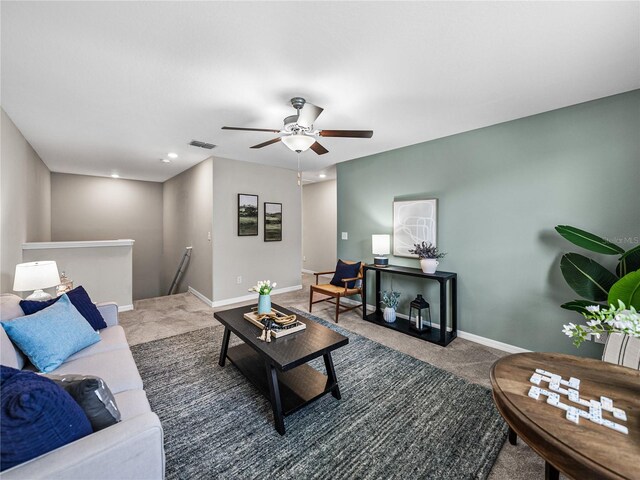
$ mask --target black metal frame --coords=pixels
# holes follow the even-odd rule
[[[259,236],[259,195],[250,194],[238,193],[237,210],[237,232],[238,236]],[[256,197],[256,233],[246,234],[241,234],[240,229],[240,196]]]
[[[265,242],[269,242],[282,241],[283,216],[282,203],[272,202],[264,202],[264,211],[263,218],[264,216],[263,225],[263,234]],[[280,205],[280,236],[278,239],[274,239],[268,240],[267,237],[267,204],[276,205]]]
[[[378,267],[368,264],[363,267],[363,283],[362,287],[363,307],[363,319],[368,321],[444,347],[457,337],[457,274],[452,272],[436,272],[432,274],[423,273],[421,269],[391,265],[387,267]],[[407,276],[437,281],[440,286],[440,313],[439,318],[440,328],[432,327],[428,332],[418,332],[410,328],[409,321],[398,317],[394,323],[388,323],[384,321],[381,307],[380,278],[381,273]],[[375,271],[376,310],[372,313],[367,314],[367,271]],[[448,317],[448,307],[447,282],[451,284],[451,331],[447,331]]]

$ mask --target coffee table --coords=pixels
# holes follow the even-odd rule
[[[640,478],[640,375],[640,371],[592,359],[556,353],[544,353],[533,352],[506,356],[496,362],[491,369],[491,380],[495,404],[509,426],[509,442],[515,445],[518,435],[537,453],[545,460],[545,478],[557,479],[560,472],[574,479],[623,479]],[[537,367],[567,379],[574,377],[581,379],[579,390],[581,398],[599,400],[600,396],[612,398],[614,405],[627,413],[627,422],[616,421],[628,427],[628,436],[582,418],[577,425],[567,420],[564,411],[547,404],[545,398],[535,400],[527,396],[531,385],[529,379]],[[607,418],[614,420],[607,412]],[[563,402],[568,402],[565,395]]]
[[[291,414],[329,392],[339,401],[341,395],[331,355],[332,351],[348,344],[348,338],[296,313],[297,319],[306,324],[306,329],[280,338],[275,338],[269,343],[259,340],[260,329],[242,317],[251,310],[252,306],[245,306],[214,313],[214,317],[225,327],[219,361],[219,365],[224,367],[227,358],[236,366],[245,377],[270,399],[273,411],[275,428],[281,435],[285,434],[284,416]],[[310,361],[321,356],[323,357],[327,374],[323,374],[306,364]],[[244,343],[229,348],[230,335],[233,331]],[[295,313],[274,303],[273,308],[288,314]]]

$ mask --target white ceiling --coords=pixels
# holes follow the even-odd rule
[[[97,175],[116,173],[125,178],[162,181],[212,155],[296,169],[296,155],[280,143],[256,151],[248,148],[276,135],[219,130],[223,125],[279,129],[285,116],[294,113],[287,100],[299,95],[326,109],[314,126],[320,129],[373,129],[373,139],[322,138],[321,143],[331,152],[321,157],[308,150],[301,157],[303,170],[317,172],[335,163],[619,93],[640,88],[640,2],[625,2],[143,2],[1,2],[1,104],[52,171]],[[211,152],[186,145],[192,138],[219,145]],[[170,151],[180,154],[169,166],[158,161]]]

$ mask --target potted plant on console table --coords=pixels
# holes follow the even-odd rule
[[[447,254],[443,252],[439,252],[437,247],[431,243],[423,241],[424,242],[414,244],[414,249],[410,249],[408,252],[419,256],[421,268],[424,273],[435,273],[439,263],[437,260],[442,258]]]
[[[390,323],[395,322],[396,318],[396,309],[398,305],[398,301],[400,296],[400,292],[388,291],[382,291],[382,302],[385,307],[383,313],[383,318],[385,322]]]

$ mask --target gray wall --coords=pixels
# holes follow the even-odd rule
[[[335,240],[337,235],[337,184],[335,180],[314,183],[303,186],[302,239],[303,269],[314,272],[323,271],[329,271],[334,269],[337,261],[337,249]]]
[[[186,292],[189,285],[209,299],[212,299],[213,289],[212,258],[212,245],[207,236],[212,230],[213,206],[212,181],[212,159],[209,158],[186,171],[170,179],[163,184],[163,237],[164,243],[162,261],[163,296],[168,291],[185,249],[188,245],[193,247],[192,254],[189,265],[176,292]]]
[[[297,184],[297,175],[294,171],[215,157],[213,162],[214,276],[214,302],[249,295],[247,289],[260,280],[269,280],[277,282],[279,288],[301,285],[301,189]],[[254,194],[259,195],[259,235],[239,237],[237,233],[237,193]],[[264,202],[283,203],[283,227],[282,242],[264,242]],[[242,284],[237,283],[237,276],[242,276]]]
[[[162,184],[155,182],[149,182],[57,173],[52,173],[51,178],[51,211],[52,223],[51,236],[53,241],[110,240],[125,238],[134,239],[133,254],[133,300],[162,295],[160,277],[161,273],[162,237]]]
[[[640,90],[606,98],[372,156],[338,164],[338,204],[349,206],[338,210],[338,232],[348,231],[349,241],[337,240],[339,257],[371,259],[371,233],[392,233],[393,198],[419,197],[439,199],[438,226],[438,246],[449,253],[438,268],[459,274],[459,329],[527,349],[555,351],[594,356],[600,353],[602,347],[589,342],[577,350],[561,332],[562,324],[581,320],[577,314],[560,309],[559,304],[577,297],[560,276],[559,258],[564,252],[580,250],[557,235],[553,229],[556,224],[570,224],[623,243],[625,250],[636,245],[640,236]],[[394,289],[403,291],[401,311],[422,287],[394,279]],[[419,267],[415,259],[392,257],[390,263]],[[429,288],[425,293],[437,309],[436,290]],[[385,277],[382,288],[390,288],[390,279]],[[592,255],[608,265],[613,260]]]
[[[0,269],[0,292],[12,292],[15,264],[22,263],[22,242],[50,241],[51,237],[51,183],[49,170],[4,111],[0,109],[1,136],[0,159],[0,184],[1,188],[0,201],[1,218]]]

